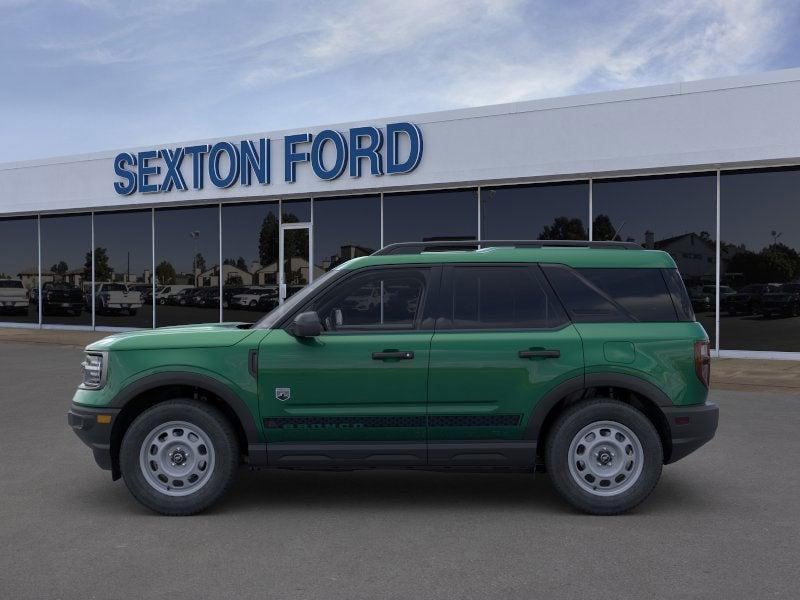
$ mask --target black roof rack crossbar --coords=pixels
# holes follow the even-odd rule
[[[482,248],[501,247],[527,248],[562,247],[591,248],[596,249],[612,249],[643,250],[642,246],[632,242],[608,241],[556,240],[457,240],[451,241],[409,242],[396,243],[385,246],[372,255],[420,254],[424,252],[471,250],[477,250]]]

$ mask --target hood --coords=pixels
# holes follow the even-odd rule
[[[87,350],[101,351],[142,350],[204,348],[224,347],[236,344],[257,330],[250,328],[240,328],[244,323],[214,323],[166,327],[154,329],[118,333],[99,340],[87,346]]]

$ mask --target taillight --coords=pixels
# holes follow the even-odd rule
[[[711,362],[709,341],[696,341],[694,346],[695,366],[696,375],[705,386],[709,388],[710,378],[710,372]]]

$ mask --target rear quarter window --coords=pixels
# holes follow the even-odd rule
[[[676,322],[678,318],[670,290],[661,269],[639,268],[590,268],[574,269],[561,265],[543,265],[543,269],[573,321],[578,322]]]

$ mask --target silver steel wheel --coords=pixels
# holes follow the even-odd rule
[[[171,421],[154,428],[145,438],[140,449],[139,460],[141,472],[148,484],[162,494],[175,497],[188,495],[196,492],[208,482],[213,472],[215,464],[215,452],[209,436],[199,427],[191,423],[180,421]]]
[[[641,475],[643,469],[644,455],[641,443],[636,435],[626,426],[613,421],[599,421],[588,425],[575,435],[570,445],[568,456],[570,473],[574,481],[584,490],[596,496],[612,496],[623,493],[634,485]]]

